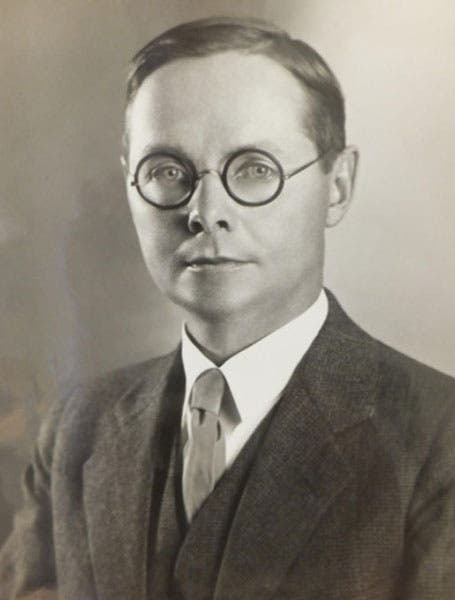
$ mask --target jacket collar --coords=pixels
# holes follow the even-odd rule
[[[316,339],[293,375],[277,408],[253,465],[231,525],[218,575],[215,599],[230,597],[241,599],[260,597],[265,600],[273,595],[295,558],[304,548],[320,518],[352,478],[355,470],[345,457],[341,432],[368,419],[373,414],[376,373],[375,345],[345,315],[333,296],[328,292],[330,308],[327,320]],[[150,364],[119,398],[115,405],[110,426],[105,427],[96,451],[84,466],[84,501],[86,505],[90,548],[97,588],[113,600],[134,597],[140,599],[145,598],[148,518],[150,513],[151,492],[157,472],[167,466],[169,445],[175,426],[179,424],[184,385],[179,348],[174,353]],[[116,572],[108,548],[118,548],[122,555],[123,568]],[[164,419],[163,436],[157,437],[158,426]],[[200,551],[205,541],[198,538],[196,551]]]

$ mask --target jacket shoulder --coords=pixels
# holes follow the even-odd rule
[[[42,457],[42,463],[51,468],[54,453],[64,448],[67,454],[69,447],[76,460],[84,460],[90,452],[99,430],[108,424],[108,428],[112,428],[112,420],[116,405],[123,403],[133,404],[140,398],[146,396],[151,397],[155,388],[167,377],[179,354],[176,350],[168,354],[119,368],[73,385],[69,392],[51,406],[43,420],[38,436],[37,447]]]
[[[398,390],[406,387],[408,391],[413,390],[417,397],[423,397],[429,394],[434,398],[439,398],[446,402],[455,401],[455,378],[404,354],[372,336],[348,317],[333,295],[328,291],[330,306],[330,310],[327,325],[334,333],[339,342],[341,347],[356,348],[358,354],[366,358],[366,364],[372,365],[374,373],[377,377],[380,384],[391,386]]]
[[[330,310],[326,328],[331,332],[327,337],[338,356],[342,356],[343,373],[342,377],[344,385],[352,387],[356,380],[362,379],[366,383],[364,387],[370,395],[370,402],[376,414],[375,425],[384,432],[384,443],[394,446],[394,439],[402,449],[419,454],[430,447],[435,438],[441,439],[441,433],[444,429],[455,434],[455,379],[408,356],[371,336],[349,318],[333,296],[329,293]]]
[[[91,403],[92,400],[96,399],[98,405],[105,405],[107,409],[111,403],[116,401],[121,397],[130,392],[138,391],[145,385],[152,386],[159,381],[167,374],[179,351],[175,350],[170,353],[133,364],[127,365],[97,376],[92,379],[79,383],[74,386],[64,403],[70,401],[74,395],[82,396]]]

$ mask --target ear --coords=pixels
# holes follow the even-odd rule
[[[332,167],[331,174],[329,203],[328,207],[326,223],[326,227],[332,227],[338,224],[347,212],[350,206],[353,194],[359,155],[358,149],[354,146],[348,146],[337,157]]]

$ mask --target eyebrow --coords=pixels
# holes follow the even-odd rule
[[[281,148],[265,140],[260,140],[254,143],[240,144],[231,148],[223,155],[223,160],[235,152],[249,149],[264,150],[278,157],[286,157],[286,149]],[[143,147],[141,154],[142,157],[155,153],[174,154],[192,160],[188,154],[181,145],[159,144],[150,143]]]
[[[259,140],[253,144],[243,145],[239,147],[239,149],[248,148],[255,148],[267,151],[275,155],[283,156],[286,152],[286,148],[282,148],[266,140]]]
[[[157,144],[149,143],[142,149],[141,156],[145,156],[149,154],[156,153],[160,153],[175,154],[185,156],[189,156],[180,145]]]

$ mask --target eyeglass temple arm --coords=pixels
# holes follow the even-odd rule
[[[284,179],[288,179],[308,168],[314,164],[319,161],[325,156],[326,156],[328,152],[324,152],[316,157],[316,158],[312,160],[298,168],[284,175]]]

